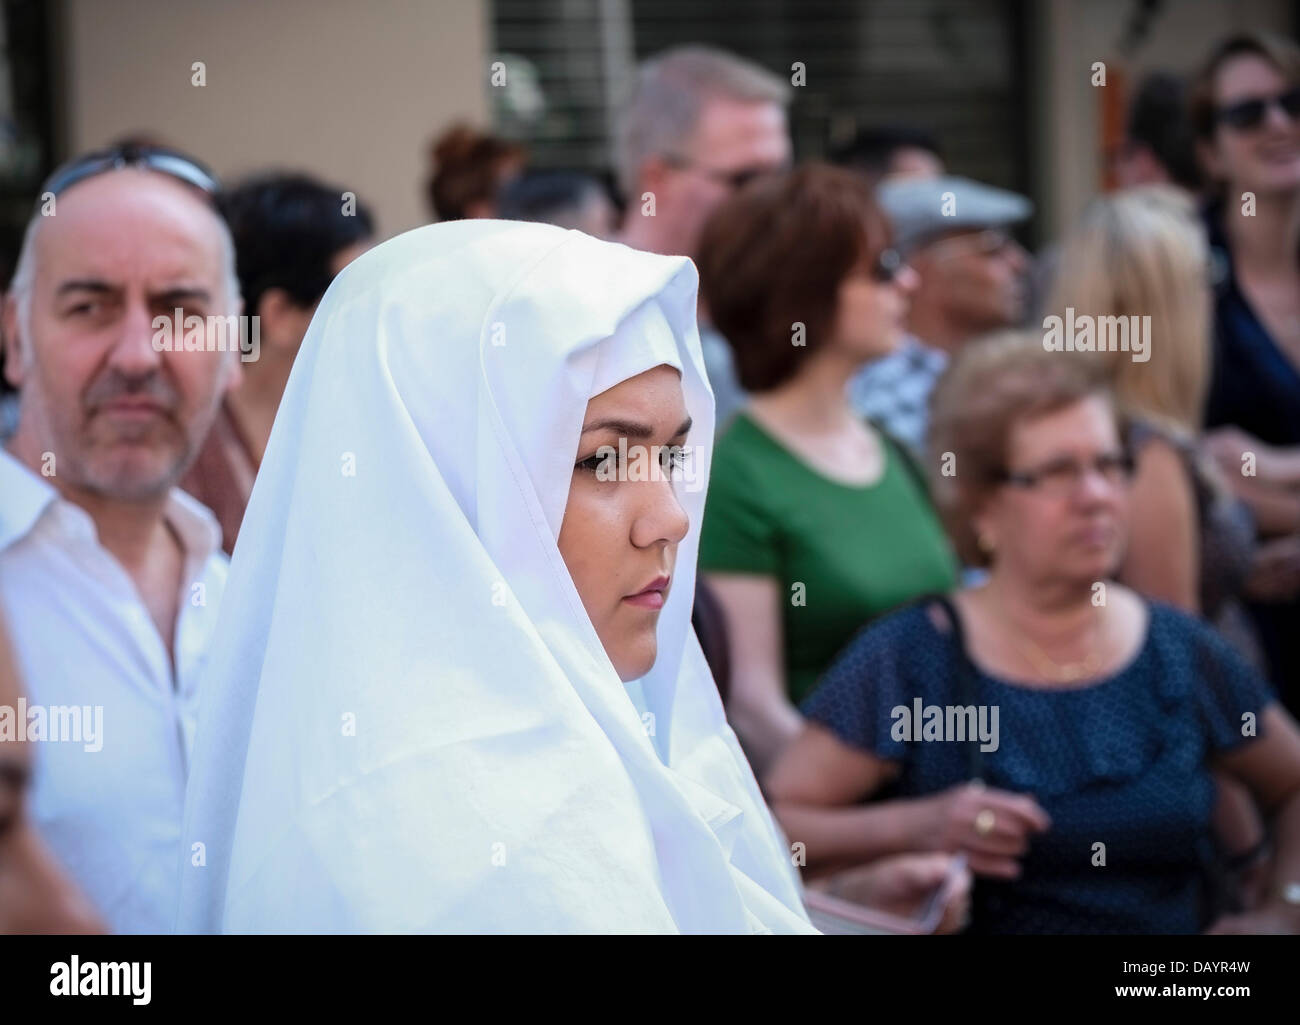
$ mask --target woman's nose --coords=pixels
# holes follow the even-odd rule
[[[647,547],[662,542],[677,544],[684,538],[689,529],[689,518],[679,499],[677,490],[681,483],[673,481],[670,474],[665,472],[656,479],[642,483],[644,504],[633,527],[632,540],[637,547]]]
[[[904,264],[895,275],[894,282],[899,289],[907,295],[915,292],[920,282],[919,274],[908,264]]]
[[[1080,472],[1075,492],[1076,500],[1090,503],[1113,501],[1121,492],[1123,486],[1108,478],[1098,467],[1090,466]]]

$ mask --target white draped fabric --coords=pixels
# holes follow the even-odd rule
[[[207,676],[186,805],[179,932],[811,932],[790,856],[731,730],[690,623],[704,489],[680,491],[692,526],[679,548],[672,590],[659,619],[657,664],[639,682],[620,682],[597,637],[556,546],[587,401],[601,390],[662,363],[679,367],[704,480],[713,438],[713,410],[695,325],[697,274],[688,259],[653,256],[548,226],[472,220],[416,229],[376,248],[346,268],[324,297],[296,362],[240,533]]]

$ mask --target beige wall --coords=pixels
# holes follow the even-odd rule
[[[1190,74],[1197,68],[1215,39],[1234,30],[1261,29],[1286,32],[1291,30],[1288,0],[1178,0],[1164,4],[1160,13],[1152,20],[1147,42],[1125,61],[1117,48],[1135,5],[1131,0],[1045,0],[1036,6],[1038,47],[1045,58],[1039,80],[1033,140],[1044,219],[1044,237],[1052,238],[1071,223],[1102,181],[1098,96],[1091,82],[1091,65],[1100,59],[1109,66],[1121,64],[1134,79],[1150,69]]]
[[[420,191],[429,137],[454,117],[487,123],[487,0],[62,0],[59,21],[61,136],[66,154],[97,146],[127,132],[148,132],[196,154],[227,179],[270,166],[305,170],[352,190],[375,211],[385,236],[413,227],[427,219]],[[206,86],[191,84],[193,61],[206,63]]]
[[[227,179],[270,166],[306,169],[357,191],[376,210],[383,234],[396,233],[426,220],[420,189],[429,137],[456,116],[487,124],[488,0],[59,0],[59,99],[63,155],[97,145],[126,132],[148,131],[198,154]],[[1071,223],[1101,181],[1097,96],[1090,82],[1092,61],[1121,62],[1117,45],[1134,5],[1131,0],[1041,0],[1031,6],[1041,69],[1033,86],[1033,153],[1044,237],[1053,237]],[[1290,0],[1179,0],[1165,4],[1153,23],[1149,41],[1126,62],[1132,76],[1150,68],[1192,71],[1214,37],[1236,28],[1290,29]],[[207,86],[191,86],[191,63],[206,62]]]

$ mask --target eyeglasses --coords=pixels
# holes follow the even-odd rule
[[[1264,122],[1270,109],[1275,107],[1281,110],[1287,118],[1294,121],[1300,116],[1300,86],[1274,96],[1246,99],[1218,109],[1215,115],[1217,121],[1228,125],[1235,130],[1244,132],[1258,129]]]
[[[213,197],[220,191],[219,182],[210,171],[193,159],[179,152],[161,147],[128,144],[85,155],[66,164],[54,172],[46,181],[41,190],[42,195],[50,194],[57,196],[79,182],[103,173],[128,167],[139,167],[165,174],[194,187]]]
[[[1124,452],[1102,453],[1089,461],[1083,462],[1068,457],[1051,461],[1037,469],[1017,472],[1005,471],[999,477],[1000,482],[1041,493],[1051,497],[1064,498],[1074,494],[1087,472],[1091,471],[1099,475],[1110,486],[1121,486],[1128,483],[1132,475],[1134,467],[1131,455]]]
[[[754,167],[744,168],[734,171],[727,171],[706,166],[680,154],[668,153],[663,155],[663,159],[672,166],[681,170],[694,170],[715,182],[733,191],[738,190],[756,179],[781,172],[782,168],[764,167]]]

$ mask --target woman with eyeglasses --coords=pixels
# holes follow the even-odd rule
[[[1210,442],[1238,492],[1254,510],[1264,555],[1259,582],[1269,591],[1250,606],[1268,656],[1271,678],[1293,711],[1300,707],[1300,633],[1295,627],[1300,620],[1300,49],[1293,42],[1260,33],[1246,33],[1225,40],[1214,49],[1192,91],[1191,109],[1200,157],[1215,192],[1205,214],[1216,275],[1214,306],[1216,335],[1213,373],[1206,411],[1206,428],[1217,429]]]
[[[1210,290],[1205,236],[1190,197],[1171,186],[1144,186],[1095,198],[1064,243],[1048,312],[1065,320],[1120,318],[1120,323],[1138,326],[1143,351],[1112,348],[1080,355],[1114,391],[1126,421],[1130,450],[1135,460],[1129,545],[1117,577],[1139,592],[1206,617],[1262,669],[1262,656],[1239,599],[1249,585],[1254,548],[1254,523],[1247,507],[1232,495],[1217,468],[1198,452],[1211,364]]]
[[[1112,579],[1125,546],[1130,468],[1114,399],[1078,355],[1046,351],[1038,333],[991,338],[964,349],[936,387],[930,430],[934,491],[942,515],[961,557],[988,570],[986,583],[912,605],[868,627],[855,638],[802,709],[808,723],[766,777],[767,795],[791,842],[804,842],[809,866],[858,864],[900,850],[963,852],[975,876],[971,930],[983,933],[1156,933],[1300,931],[1300,731],[1260,677],[1208,625],[1171,606],[1146,599]],[[1265,896],[1249,913],[1216,919],[1207,895],[1215,770],[1239,779],[1273,818],[1277,850]]]
[[[915,276],[889,247],[889,229],[864,180],[842,169],[812,163],[790,173],[753,182],[724,204],[705,227],[698,259],[703,297],[713,321],[732,345],[741,385],[753,396],[718,443],[701,542],[700,567],[726,614],[732,667],[727,713],[752,762],[760,772],[799,731],[803,723],[796,707],[845,643],[864,623],[923,593],[952,586],[956,564],[920,480],[902,447],[854,412],[846,395],[847,382],[859,368],[894,351],[900,342]]]

